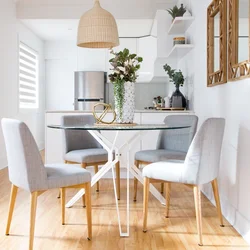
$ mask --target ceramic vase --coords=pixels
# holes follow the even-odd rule
[[[116,119],[116,123],[130,124],[133,123],[134,118],[135,106],[135,83],[131,82],[126,82],[122,84],[120,84],[117,86],[118,84],[114,84],[114,99],[115,105]]]

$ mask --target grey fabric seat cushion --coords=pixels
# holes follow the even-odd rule
[[[184,161],[186,156],[186,154],[185,152],[181,152],[169,150],[160,149],[158,150],[146,150],[140,151],[135,154],[135,160],[137,160],[147,162],[152,162],[165,161],[174,159],[175,160],[179,160]]]
[[[91,181],[91,173],[88,171],[84,169],[79,166],[77,166],[69,164],[47,164],[49,165],[45,165],[45,168],[47,173],[48,189],[64,187],[81,184]]]
[[[68,161],[80,163],[88,163],[103,162],[108,161],[108,153],[105,149],[101,148],[94,148],[90,149],[86,149],[74,150],[69,152],[65,154],[64,159]]]
[[[150,164],[143,168],[143,176],[149,178],[171,182],[177,182],[175,183],[182,182],[182,173],[184,166],[184,165],[183,161],[181,161],[175,160],[177,161],[159,162]]]

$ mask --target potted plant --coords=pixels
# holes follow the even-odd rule
[[[182,3],[180,8],[177,7],[179,6],[175,5],[172,9],[169,9],[167,10],[170,15],[172,16],[173,20],[177,17],[183,16],[186,11],[186,8],[182,6],[184,5]]]
[[[111,53],[114,57],[111,59],[109,61],[112,67],[112,72],[109,76],[109,78],[114,87],[114,91],[115,111],[117,115],[116,123],[133,123],[135,106],[135,87],[134,85],[138,77],[137,71],[140,69],[140,65],[144,59],[141,57],[139,57],[135,54],[130,54],[129,50],[126,47],[124,50],[119,52],[115,52],[111,49]]]
[[[172,95],[170,100],[171,106],[171,107],[176,108],[183,107],[181,108],[186,108],[186,100],[182,93],[180,92],[179,88],[184,85],[184,77],[180,69],[179,71],[172,69],[170,65],[166,64],[163,67],[165,71],[166,71],[170,79],[170,82],[173,82],[176,88],[175,92]]]

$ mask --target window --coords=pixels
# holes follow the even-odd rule
[[[38,53],[33,50],[21,42],[19,45],[19,108],[38,108]]]

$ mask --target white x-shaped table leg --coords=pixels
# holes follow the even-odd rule
[[[118,136],[120,131],[116,131],[116,135],[112,143],[104,136],[98,131],[94,130],[90,130],[88,131],[103,147],[103,148],[107,150],[108,154],[108,162],[99,170],[97,174],[94,175],[91,182],[91,186],[94,186],[111,168],[112,172],[112,177],[113,181],[115,198],[118,220],[120,236],[125,237],[129,237],[129,208],[130,204],[129,199],[129,187],[130,173],[136,178],[143,184],[143,177],[141,171],[136,167],[134,165],[130,166],[130,150],[137,140],[139,140],[144,133],[142,133],[139,131],[129,139],[120,147],[116,146]],[[126,210],[127,222],[127,232],[122,232],[119,206],[117,198],[117,194],[115,176],[114,167],[117,162],[119,162],[122,151],[126,149],[127,147],[127,158],[126,160],[127,164],[126,169],[127,167],[127,206]],[[85,191],[83,188],[66,204],[66,207],[71,207],[84,195]],[[163,204],[165,204],[165,199],[155,187],[151,183],[150,187],[150,191],[155,197],[157,199]],[[115,158],[114,155],[114,151],[115,153]]]

